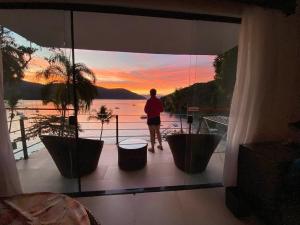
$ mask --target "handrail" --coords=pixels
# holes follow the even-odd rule
[[[118,130],[150,130],[147,128],[135,128],[137,129],[131,128],[124,128],[120,129],[120,127]],[[85,128],[87,129],[81,128],[81,130],[93,130],[98,131],[96,130],[101,130],[101,129],[91,128]],[[171,127],[173,128],[161,128],[164,129],[181,129],[181,128],[177,127],[179,128],[175,127]],[[104,130],[115,130],[117,129],[103,129]],[[183,127],[182,129],[189,129],[187,127]]]
[[[119,137],[150,137],[150,135],[119,135]],[[99,136],[78,136],[81,138],[99,138]],[[102,138],[117,138],[114,136],[102,136]]]
[[[206,116],[202,118],[208,121],[214,122],[225,126],[228,126],[228,121],[222,121],[218,120],[219,119],[214,117],[216,116]],[[223,115],[222,118],[224,120]]]
[[[18,153],[23,151],[23,149],[21,149],[15,152],[13,152],[14,155]]]
[[[217,108],[211,107],[195,107],[197,108],[194,112],[193,110],[189,112],[193,112],[208,113],[208,114],[215,113],[229,113],[230,109],[231,108],[225,107],[221,107]]]
[[[16,119],[9,121],[11,120],[8,121],[7,119],[7,123],[14,122],[20,121],[18,120],[20,119]]]
[[[92,122],[86,121],[88,122],[83,121],[79,121],[79,123],[84,123],[82,124],[87,123],[99,123],[101,122],[94,120],[96,121]],[[166,121],[163,120],[160,122],[164,123],[168,123],[181,122],[177,120],[178,121]],[[139,123],[146,124],[146,122],[119,122],[121,121],[117,122],[120,124],[121,123]]]
[[[14,108],[14,110],[19,110],[28,111],[32,111],[36,110],[41,111],[39,110],[44,111],[58,111],[62,110],[71,111],[76,109],[69,108],[65,109],[49,108],[35,108],[21,107],[17,107],[19,108]],[[6,107],[6,108],[4,109],[9,110],[11,109]]]
[[[140,128],[132,129],[134,128],[129,129],[128,127],[128,129],[124,128],[120,129],[120,127],[118,130],[149,130],[145,128],[145,129]],[[95,130],[93,131],[101,130],[101,129],[93,128],[81,128],[81,130],[91,130],[89,131]],[[103,129],[104,130],[115,130],[117,129]]]
[[[21,131],[21,129],[12,131],[8,132],[10,133],[15,133],[19,131]]]
[[[37,142],[26,147],[29,148],[43,142],[40,141],[38,142]]]
[[[119,128],[119,124],[142,124],[146,125],[146,121],[120,121],[119,117],[134,116],[138,116],[140,117],[145,115],[132,114],[128,115],[129,114],[115,114],[113,116],[116,127],[114,128],[103,128],[103,131],[116,131],[115,135],[103,135],[102,138],[109,139],[116,138],[116,143],[119,144],[119,138],[140,137],[144,137],[148,138],[151,136],[148,134],[134,135],[119,135],[119,131],[147,131],[149,128]],[[32,126],[24,127],[24,120],[29,120],[33,119],[29,117],[20,117],[20,119],[14,119],[13,121],[20,121],[20,129],[15,130],[10,132],[12,134],[21,131],[21,137],[23,148],[19,150],[12,152],[15,154],[19,153],[23,151],[25,160],[27,157],[27,149],[42,143],[41,141],[36,142],[28,146],[27,147],[25,133]],[[189,114],[172,114],[175,116],[179,116],[178,120],[162,120],[161,123],[180,123],[180,127],[171,127],[171,125],[166,126],[161,128],[162,130],[162,134],[171,130],[186,130],[190,128],[182,126],[182,119],[186,119]],[[78,123],[83,125],[86,124],[96,124],[101,122],[96,120],[92,121],[91,119],[87,121],[79,121]],[[81,130],[86,131],[100,131],[100,128],[81,128]],[[218,123],[218,121],[211,119],[213,118],[203,116],[202,118],[213,122]],[[87,136],[81,134],[80,137],[89,138],[99,138],[99,136],[88,136],[88,133]],[[55,110],[53,109],[41,109],[44,110]],[[31,108],[31,110],[35,110],[35,108]],[[90,113],[85,115],[91,115]],[[79,115],[84,115],[83,113]],[[143,119],[145,118],[140,118]],[[222,124],[225,125],[227,124]]]

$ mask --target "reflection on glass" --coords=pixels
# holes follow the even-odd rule
[[[2,18],[1,34],[4,71],[4,86],[9,130],[22,186],[25,192],[43,191],[60,192],[74,192],[78,191],[77,179],[65,179],[61,176],[62,168],[56,159],[65,152],[66,159],[64,163],[67,171],[71,171],[74,165],[68,165],[67,161],[71,161],[74,153],[65,149],[57,154],[53,150],[64,144],[60,142],[55,144],[52,139],[50,145],[48,139],[52,137],[75,138],[75,126],[68,123],[68,116],[73,115],[74,107],[72,80],[72,68],[70,44],[70,26],[62,26],[69,24],[70,13],[61,11],[41,10],[2,10],[1,14]],[[43,15],[44,20],[39,19]]]
[[[80,112],[78,119],[80,124],[80,137],[105,141],[96,171],[82,178],[82,191],[88,191],[180,185],[187,185],[222,182],[223,165],[225,140],[229,107],[234,83],[235,72],[236,48],[220,55],[158,54],[151,53],[129,52],[136,47],[142,49],[152,50],[150,46],[158,46],[152,38],[138,39],[148,32],[154,34],[155,26],[159,22],[165,24],[174,24],[171,20],[143,18],[146,22],[140,33],[138,28],[142,25],[134,22],[135,17],[121,15],[109,15],[98,13],[81,13],[75,13],[74,26],[81,31],[74,34],[75,42],[75,58],[77,62],[82,62],[94,71],[96,80],[95,84],[98,91],[98,95],[91,105],[90,110]],[[163,138],[163,152],[157,148],[157,140],[155,146],[155,153],[147,152],[147,165],[142,169],[131,171],[122,170],[119,166],[118,143],[132,139],[139,139],[146,140],[150,148],[150,139],[144,107],[151,88],[156,88],[159,96],[164,106],[164,111],[161,115],[161,124],[160,128]],[[97,116],[104,106],[113,116],[107,121],[102,123]],[[110,29],[109,24],[117,22],[125,26],[116,32]],[[132,46],[132,39],[145,43],[145,48],[139,44]],[[176,25],[188,24],[188,22],[175,20]],[[112,50],[128,48],[128,52]],[[192,123],[188,123],[188,115],[193,117]],[[90,36],[83,35],[82,29],[87,32]],[[89,18],[93,18],[91,23],[87,23]],[[163,37],[160,44],[165,42]],[[189,35],[187,28],[185,35]]]
[[[187,102],[187,112],[193,119],[189,133],[186,137],[185,145],[186,143],[184,158],[184,171],[195,175],[186,180],[186,184],[204,184],[209,183],[218,184],[222,184],[223,175],[224,157],[226,145],[226,134],[227,130],[230,104],[233,92],[235,81],[237,58],[237,46],[215,57],[213,64],[215,71],[215,75],[213,80],[205,84],[195,84],[187,89],[191,97]],[[197,176],[199,173],[201,177]]]
[[[9,23],[2,26],[1,32],[5,79],[5,97],[7,101],[8,122],[21,179],[25,191],[39,191],[74,192],[78,190],[76,177],[80,171],[83,191],[103,190],[211,183],[221,183],[222,176],[228,115],[235,77],[237,47],[219,55],[165,54],[113,51],[103,51],[100,47],[131,49],[123,43],[119,45],[110,45],[111,41],[106,34],[99,37],[103,27],[84,23],[89,20],[90,13],[75,13],[74,27],[76,32],[80,27],[81,33],[74,33],[75,43],[75,63],[73,68],[70,44],[70,13],[55,12],[51,18],[55,18],[52,27],[57,28],[56,32],[48,33],[49,21],[43,26],[38,21],[38,26],[41,30],[37,33],[30,29],[23,29],[30,23],[14,24],[14,28],[21,32],[14,32]],[[147,152],[147,165],[142,169],[128,172],[118,167],[118,143],[127,139],[138,138],[149,143],[150,139],[144,107],[151,88],[156,88],[165,110],[161,115],[161,124],[160,128],[163,138],[163,152],[156,147],[155,153]],[[157,24],[173,24],[171,19],[144,18],[148,25],[155,30]],[[93,24],[100,22],[108,28],[101,18],[113,18],[110,22],[115,22],[120,17],[91,13],[94,17]],[[79,142],[75,141],[76,128],[74,124],[74,108],[78,106]],[[187,21],[176,20],[174,24],[185,27],[188,34],[193,26]],[[30,161],[18,160],[24,158],[24,137]],[[185,42],[182,49],[185,51],[190,46],[185,34],[180,36]],[[122,31],[126,37],[131,37],[134,30],[128,31],[124,28]],[[127,21],[136,21],[136,17],[121,15]],[[44,31],[47,37],[37,35]],[[112,35],[116,34],[114,29],[110,29]],[[78,148],[78,155],[75,154],[76,144]],[[52,11],[43,12],[50,16]],[[74,89],[74,76],[76,80],[76,88]],[[25,136],[19,133],[23,129]],[[128,23],[129,27],[137,25]],[[75,94],[78,101],[75,105]],[[153,44],[149,38],[149,46]],[[57,23],[59,17],[62,23]],[[139,45],[138,49],[145,49]],[[36,182],[40,186],[33,186]],[[172,52],[172,48],[166,47]]]

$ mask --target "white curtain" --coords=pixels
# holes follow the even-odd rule
[[[240,34],[236,84],[235,85],[230,114],[227,138],[227,146],[225,158],[224,173],[224,186],[235,186],[237,177],[237,162],[239,145],[245,143],[284,140],[286,140],[288,132],[288,126],[296,93],[299,88],[295,86],[296,75],[296,56],[297,52],[296,43],[296,15],[288,17],[277,11],[267,10],[257,7],[249,7],[243,12]]]
[[[13,153],[12,147],[10,142],[7,124],[6,119],[6,112],[4,106],[4,101],[3,94],[4,96],[3,81],[3,70],[2,55],[0,50],[0,196],[6,196],[18,194],[22,192],[18,172],[16,166],[16,164]]]

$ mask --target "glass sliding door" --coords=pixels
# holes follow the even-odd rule
[[[8,128],[21,181],[24,192],[32,192],[45,191],[67,193],[97,191],[119,191],[133,189],[176,187],[208,184],[215,186],[221,185],[226,142],[226,136],[230,104],[235,80],[239,24],[202,20],[166,18],[154,16],[141,16],[111,13],[36,9],[0,9],[0,33],[4,70],[4,86]],[[154,113],[145,106],[148,99],[156,102]],[[150,96],[150,89],[156,89],[156,98],[160,99],[160,103]],[[155,116],[155,124],[150,121]]]
[[[183,138],[185,139],[186,151],[184,155],[184,171],[194,175],[185,180],[188,185],[201,184],[209,184],[213,186],[220,186],[223,182],[223,171],[226,147],[227,129],[231,102],[235,81],[237,57],[237,46],[210,57],[215,74],[212,80],[206,83],[195,83],[187,88],[186,93],[189,97],[186,100],[186,109],[189,129]],[[195,77],[197,77],[197,71],[195,71]],[[178,140],[173,141],[178,143]]]
[[[76,127],[74,123],[74,111],[73,70],[71,43],[71,22],[70,11],[42,10],[19,10],[1,10],[0,16],[1,34],[1,48],[3,56],[5,87],[5,96],[7,112],[7,119],[18,170],[24,192],[36,192],[40,191],[61,192],[65,193],[78,191],[76,144]]]
[[[81,108],[78,116],[80,127],[79,137],[104,142],[94,163],[98,160],[98,165],[93,172],[82,177],[82,191],[112,190],[189,185],[218,184],[222,183],[222,177],[227,120],[230,101],[230,94],[233,88],[235,72],[233,64],[229,75],[216,75],[218,58],[237,44],[238,25],[214,22],[186,20],[89,12],[74,12],[74,25],[75,63],[87,67],[85,76],[96,88],[97,94],[89,106]],[[154,145],[155,154],[146,150],[152,146],[144,108],[151,88],[157,89],[157,96],[161,99],[164,109],[160,116],[160,128],[163,150],[157,148],[160,144],[157,136]],[[133,150],[134,146],[141,151]],[[219,37],[222,32],[224,39]],[[87,148],[85,154],[90,154]],[[95,89],[89,88],[90,93]],[[227,68],[221,69],[227,72]]]

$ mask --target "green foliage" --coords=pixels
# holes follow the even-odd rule
[[[235,47],[230,50],[222,54],[218,55],[215,59],[214,63],[215,73],[215,78],[214,76],[217,86],[217,91],[216,95],[217,101],[218,101],[223,105],[230,105],[231,100],[233,92],[236,77],[237,57],[238,51],[238,47]]]
[[[216,92],[217,86],[215,81],[211,81],[207,83],[197,83],[185,88],[183,88],[161,98],[165,111],[168,111],[172,113],[186,113],[188,106],[196,106],[204,108],[208,107],[215,108],[219,106],[216,100]]]
[[[15,39],[11,36],[11,32],[1,27],[0,35],[1,39],[1,46],[3,65],[4,83],[7,84],[13,84],[21,80],[24,76],[24,70],[28,68],[28,65],[32,58],[32,54],[38,49],[23,46],[16,44]]]
[[[110,108],[109,110],[105,105],[103,105],[98,109],[100,110],[96,111],[95,115],[90,116],[89,119],[96,119],[100,121],[101,123],[101,129],[100,136],[100,140],[102,139],[103,127],[104,123],[109,123],[111,118],[113,117],[113,112]]]
[[[19,87],[19,82],[24,76],[24,70],[27,69],[28,65],[32,58],[32,54],[36,51],[36,49],[19,45],[15,41],[15,39],[11,36],[11,32],[4,28],[5,27],[0,27],[0,46],[2,54],[3,70],[3,79],[5,87],[6,99],[6,104],[9,109],[9,116],[10,120],[9,125],[9,132],[11,131],[12,121],[15,116],[15,110],[18,104],[20,98]]]
[[[75,131],[76,133],[75,126],[73,125],[69,125],[67,119],[67,118],[61,116],[55,115],[35,115],[30,118],[30,122],[31,126],[29,126],[26,130],[26,139],[28,140],[34,138],[42,133],[55,135],[59,136],[70,137],[75,137]],[[21,137],[20,137],[13,141],[21,141]],[[64,128],[62,131],[62,124],[64,124]]]
[[[112,116],[112,112],[113,113],[111,109],[109,109],[104,105],[102,105],[97,113],[97,119],[101,121],[101,123],[109,123],[110,120]]]
[[[186,96],[186,92],[183,90],[185,89],[177,89],[167,98],[162,98],[162,99],[164,106],[165,111],[174,112],[185,112],[186,110],[186,105],[184,99]]]
[[[190,106],[196,106],[202,108],[208,108],[214,111],[217,109],[223,113],[227,113],[229,109],[234,87],[236,74],[237,58],[238,48],[236,47],[224,53],[217,56],[214,61],[215,75],[214,80],[206,83],[196,83],[188,87],[176,90],[172,93],[168,95],[161,98],[164,105],[165,110],[174,113],[186,113],[187,107]]]
[[[50,81],[42,88],[41,93],[43,104],[53,103],[57,110],[61,111],[61,117],[65,119],[60,120],[61,125],[61,129],[58,135],[63,136],[67,135],[66,130],[64,130],[69,128],[66,125],[66,113],[67,107],[71,105],[75,108],[74,94],[74,78],[75,76],[76,87],[75,91],[77,96],[78,105],[78,109],[87,110],[89,109],[93,99],[97,96],[97,90],[94,85],[95,81],[95,76],[92,70],[91,71],[88,67],[81,63],[76,63],[73,68],[72,64],[69,58],[63,53],[63,52],[59,51],[54,53],[50,58],[47,58],[49,65],[47,68],[37,73],[37,77],[40,78],[42,77]]]
[[[73,84],[74,83],[73,76],[73,69],[72,64],[67,56],[62,52],[56,52],[54,55],[47,59],[49,64],[47,68],[37,73],[38,78],[42,77],[50,81],[43,87],[41,95],[44,104],[53,103],[57,109],[62,109],[63,112],[70,104],[74,107]],[[95,81],[95,76],[92,70],[91,70],[84,64],[80,63],[76,63],[74,66],[74,73],[76,81],[76,92],[79,104],[78,105],[78,109],[87,110],[89,109],[93,99],[97,96],[97,90],[94,85]]]

